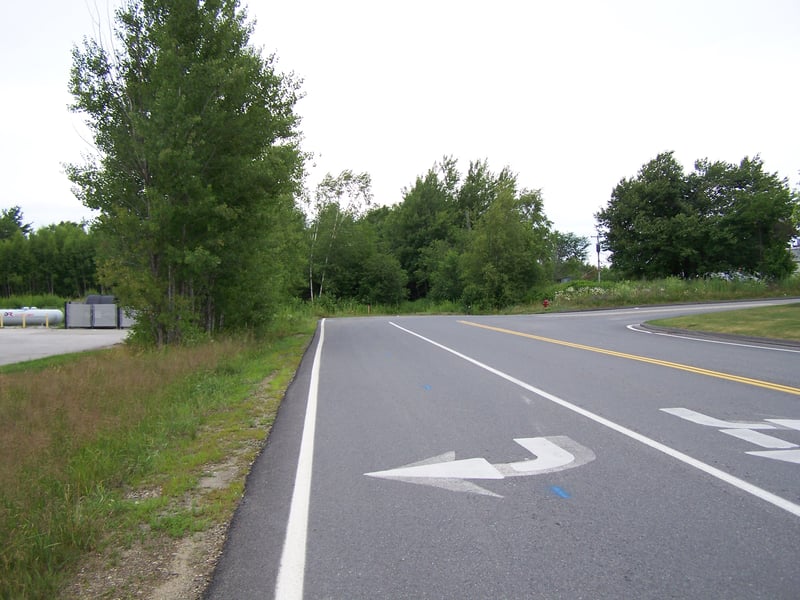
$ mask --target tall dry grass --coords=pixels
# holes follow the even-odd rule
[[[80,553],[92,548],[102,536],[105,520],[116,510],[112,490],[144,471],[175,436],[194,436],[204,414],[220,400],[209,375],[220,369],[236,373],[232,361],[249,350],[247,341],[225,340],[187,348],[173,348],[158,352],[140,352],[124,347],[89,355],[76,360],[44,362],[43,367],[25,371],[0,373],[0,540],[0,598],[45,598],[56,594],[57,573]]]

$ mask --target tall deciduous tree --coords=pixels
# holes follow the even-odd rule
[[[569,232],[553,231],[550,238],[553,249],[553,273],[554,279],[559,280],[566,278],[580,278],[587,269],[587,249],[590,244],[588,238]]]
[[[53,294],[68,298],[78,298],[86,295],[97,287],[96,277],[94,237],[82,225],[70,222],[61,223],[40,228],[28,237],[33,267],[30,274],[36,279],[32,291]]]
[[[431,263],[426,258],[426,253],[431,246],[441,240],[451,244],[455,237],[460,223],[464,222],[456,206],[457,185],[460,178],[454,159],[445,157],[442,162],[434,165],[424,176],[418,177],[412,187],[404,191],[404,200],[393,212],[387,223],[387,230],[391,249],[408,275],[408,285],[411,299],[426,297],[431,288]]]
[[[337,241],[343,225],[352,224],[356,218],[360,217],[372,203],[371,179],[368,173],[355,174],[350,170],[344,170],[335,178],[329,172],[317,186],[310,209],[311,214],[309,256],[308,262],[309,294],[313,303],[315,296],[322,296],[325,291],[326,279],[333,254],[340,250],[337,246]],[[333,269],[340,268],[341,264],[334,264]]]
[[[69,174],[84,205],[100,211],[96,227],[101,236],[99,273],[103,282],[114,290],[123,305],[138,311],[138,329],[160,344],[178,341],[193,330],[212,331],[227,324],[246,326],[262,324],[290,276],[274,266],[283,263],[291,239],[284,231],[303,225],[293,199],[303,166],[293,111],[299,84],[275,70],[274,57],[264,57],[248,44],[252,29],[236,0],[131,0],[116,13],[115,40],[109,51],[96,40],[85,40],[82,47],[74,49],[70,86],[74,99],[73,109],[86,115],[99,154],[83,165],[70,167]]]
[[[32,229],[31,225],[23,223],[23,218],[21,210],[19,206],[14,206],[10,208],[0,210],[0,240],[9,239],[18,233],[26,236],[31,233]]]
[[[498,307],[526,300],[532,288],[546,280],[545,265],[549,259],[549,247],[547,239],[550,225],[544,214],[541,194],[537,191],[527,191],[517,192],[513,180],[506,180],[499,188],[496,197],[476,225],[472,233],[466,250],[461,259],[461,271],[464,284],[464,300],[469,304]]]
[[[614,267],[627,275],[639,277],[657,277],[680,273],[681,269],[676,253],[677,248],[673,241],[672,220],[681,212],[686,186],[682,167],[670,152],[660,154],[641,168],[636,178],[622,180],[614,189],[608,207],[596,215],[599,222],[605,231],[605,244],[613,253],[612,259]]]
[[[704,160],[696,161],[694,172],[686,175],[671,153],[662,153],[643,167],[635,178],[622,180],[615,188],[607,207],[597,213],[596,217],[605,233],[605,247],[610,250],[613,268],[628,276],[653,278],[674,275],[688,277],[721,271],[739,270],[773,278],[785,276],[794,269],[786,244],[797,231],[792,219],[793,196],[786,181],[764,171],[760,157],[745,158],[738,165]]]

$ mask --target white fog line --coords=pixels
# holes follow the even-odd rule
[[[716,339],[702,338],[696,337],[689,335],[675,334],[659,331],[650,330],[642,328],[640,324],[629,324],[626,328],[633,332],[674,338],[692,341],[733,346],[747,348],[781,352],[800,353],[800,349],[787,348],[764,344],[765,345],[751,344]]]
[[[448,352],[528,391],[630,438],[739,489],[796,516],[800,517],[800,506],[790,501],[692,457],[621,425],[524,382],[444,345],[394,323],[389,323],[395,327],[432,345]]]
[[[321,356],[324,339],[325,319],[321,319],[320,334],[313,362],[305,417],[294,487],[286,533],[275,590],[275,599],[280,600],[301,600],[303,596],[308,520],[313,462],[315,430]]]

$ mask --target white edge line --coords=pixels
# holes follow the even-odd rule
[[[394,323],[389,323],[395,327],[454,355],[539,396],[643,444],[705,473],[790,513],[800,518],[800,505],[794,503],[781,497],[681,452],[598,415],[524,382],[459,352]]]
[[[315,430],[320,366],[326,319],[322,319],[320,325],[320,334],[312,366],[306,411],[293,492],[286,532],[275,589],[275,598],[281,600],[302,600],[303,594],[307,537],[307,531],[313,463]]]
[[[665,332],[648,330],[641,327],[641,324],[631,324],[625,327],[632,332],[669,337],[680,339],[709,343],[764,350],[773,351],[795,353],[800,353],[800,350],[788,348],[781,348],[773,346],[765,345],[748,344],[739,342],[700,338],[687,335],[673,334]]]

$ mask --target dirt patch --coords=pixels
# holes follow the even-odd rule
[[[96,554],[87,558],[71,584],[64,591],[63,597],[70,600],[87,599],[97,599],[200,600],[211,579],[215,565],[223,546],[227,524],[223,524],[180,540],[161,536],[136,543],[124,550],[110,549],[102,554]]]
[[[222,522],[202,531],[177,539],[150,531],[146,525],[142,525],[142,535],[125,548],[109,546],[104,551],[86,555],[78,571],[62,592],[62,597],[68,600],[100,599],[115,600],[141,599],[150,600],[200,600],[211,581],[214,569],[223,547],[229,522]],[[201,501],[203,495],[211,491],[224,489],[235,482],[244,481],[252,463],[253,441],[236,450],[225,463],[205,465],[196,487],[178,503],[186,507]],[[125,500],[138,501],[161,496],[161,489],[156,487],[129,491],[125,495]]]
[[[219,525],[209,530],[198,533],[179,541],[173,552],[167,580],[160,584],[147,596],[153,600],[192,599],[200,599],[209,583],[223,546],[227,525]]]
[[[200,600],[211,580],[216,563],[222,551],[228,526],[226,522],[179,539],[149,531],[143,526],[143,535],[127,548],[108,547],[102,552],[86,556],[78,572],[63,592],[63,597],[69,600],[100,599],[119,600],[130,599],[165,600]],[[206,469],[208,475],[201,478],[197,489],[183,503],[190,504],[206,491],[225,488],[238,478],[244,478],[247,464],[243,455],[238,460]],[[125,498],[151,498],[160,495],[157,489],[129,492]]]
[[[223,518],[224,522],[218,522],[204,530],[178,539],[150,530],[147,525],[142,525],[140,534],[123,548],[107,545],[103,551],[85,556],[77,572],[62,590],[60,597],[69,600],[101,599],[118,600],[138,599],[153,600],[200,600],[209,584],[223,547],[229,522]],[[253,393],[258,407],[248,427],[255,427],[265,432],[260,442],[251,438],[230,445],[225,462],[204,465],[200,470],[197,486],[182,498],[173,501],[184,509],[202,503],[204,495],[226,489],[234,483],[240,483],[242,487],[255,457],[263,446],[280,402],[268,389],[271,378],[266,378]],[[162,493],[160,486],[128,490],[124,496],[125,500],[134,502],[160,497]],[[207,430],[200,435],[217,433]]]

